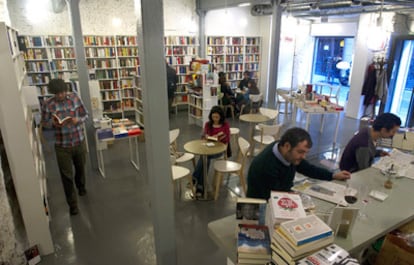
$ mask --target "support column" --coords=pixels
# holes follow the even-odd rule
[[[141,71],[141,78],[145,126],[145,139],[148,175],[151,198],[151,208],[153,216],[155,251],[158,265],[177,265],[176,249],[174,198],[173,190],[171,186],[172,176],[169,151],[169,128],[166,71],[163,40],[164,31],[163,12],[163,0],[142,1],[136,0],[137,22],[137,30]]]
[[[66,0],[69,8],[69,12],[72,29],[72,34],[74,41],[74,46],[76,58],[77,71],[78,73],[79,91],[81,95],[82,100],[89,113],[89,119],[86,121],[85,126],[91,166],[94,170],[98,168],[95,137],[95,130],[93,126],[92,107],[88,81],[89,81],[88,73],[89,73],[86,63],[86,58],[85,54],[82,30],[80,17],[79,4],[79,0]]]
[[[278,74],[278,67],[279,55],[280,43],[281,23],[281,19],[282,11],[279,0],[275,0],[273,6],[273,10],[271,24],[272,22],[271,31],[271,39],[269,67],[269,84],[267,94],[267,101],[269,107],[275,107],[276,103],[276,93]]]

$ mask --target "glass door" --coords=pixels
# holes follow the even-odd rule
[[[394,62],[390,81],[389,92],[390,98],[387,102],[388,106],[386,110],[399,116],[402,121],[402,126],[412,127],[414,125],[412,119],[413,119],[412,114],[414,106],[413,98],[414,76],[414,40],[402,39],[403,40],[398,40],[393,51],[393,55]]]

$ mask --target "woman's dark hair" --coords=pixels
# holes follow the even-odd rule
[[[223,109],[219,106],[213,106],[209,114],[208,119],[209,117],[208,125],[210,129],[214,126],[213,125],[212,114],[217,113],[220,115],[220,119],[219,122],[220,124],[224,124],[225,120],[225,115]]]
[[[312,141],[310,136],[308,132],[305,130],[301,128],[296,127],[288,130],[283,134],[279,143],[282,147],[285,143],[288,143],[292,146],[290,147],[293,148],[301,142],[306,141],[307,141],[309,149],[310,148],[312,147]]]
[[[372,128],[373,126],[374,131],[379,131],[383,128],[384,128],[388,131],[392,129],[396,126],[400,126],[401,124],[401,119],[397,116],[395,114],[389,113],[384,113],[378,116],[377,116],[373,123]]]
[[[48,89],[49,93],[53,94],[57,94],[62,92],[66,92],[68,90],[65,81],[62,79],[52,79],[48,84]]]

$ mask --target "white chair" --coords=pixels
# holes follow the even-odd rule
[[[290,93],[291,89],[289,88],[277,88],[276,91],[277,107],[280,113],[288,114],[288,109],[289,105],[291,105],[289,101],[285,99],[284,95],[285,96],[288,96]],[[283,113],[282,111],[281,113],[280,108],[282,104],[284,104],[285,110]]]
[[[249,97],[249,101],[248,105],[250,108],[250,113],[257,112],[257,111],[261,106],[263,102],[263,95],[261,92],[260,94],[254,95],[250,94]],[[240,111],[240,115],[244,113],[244,109],[246,105],[242,105]]]
[[[253,137],[254,143],[256,143],[256,142],[261,144],[261,146],[259,150],[262,150],[265,145],[268,145],[275,141],[279,139],[280,135],[280,131],[283,124],[272,124],[274,125],[259,124],[260,130],[260,134]]]
[[[270,122],[271,120],[274,125],[279,114],[279,111],[277,110],[268,108],[260,107],[259,111],[261,114],[270,118]],[[256,130],[260,130],[260,128],[257,124],[255,128]]]
[[[227,160],[218,160],[214,162],[215,178],[215,194],[214,199],[217,200],[219,192],[223,178],[223,174],[238,173],[240,181],[244,194],[246,194],[246,184],[245,179],[243,174],[245,162],[250,145],[243,137],[239,137],[238,139],[239,153],[238,162],[231,161]]]
[[[180,129],[172,129],[174,130],[170,130],[169,135],[170,148],[170,152],[175,158],[175,164],[179,164],[184,163],[191,160],[193,165],[193,168],[195,168],[195,158],[194,154],[189,153],[185,152],[179,152],[177,146],[177,139],[179,135],[180,131]]]
[[[185,167],[176,165],[175,166],[176,162],[175,156],[171,155],[170,158],[171,167],[173,186],[179,185],[178,186],[179,198],[181,198],[181,185],[179,181],[180,180],[184,178],[187,178],[190,184],[191,191],[193,191],[193,187],[192,176],[189,169]]]

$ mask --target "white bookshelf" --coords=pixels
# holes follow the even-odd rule
[[[49,219],[46,213],[47,203],[45,206],[44,201],[47,197],[46,181],[44,167],[44,161],[41,147],[39,129],[33,126],[35,124],[33,107],[27,106],[23,87],[27,81],[26,76],[26,68],[24,62],[23,54],[18,47],[17,31],[0,22],[0,59],[2,63],[0,65],[0,97],[0,127],[3,138],[15,188],[26,232],[30,245],[38,244],[42,255],[53,253],[53,245],[51,235],[49,228]]]

